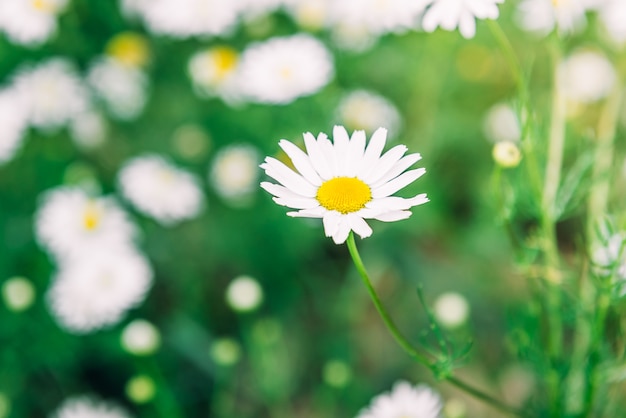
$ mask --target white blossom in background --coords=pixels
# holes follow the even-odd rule
[[[613,41],[619,44],[624,44],[626,41],[626,2],[623,0],[607,0],[599,8],[598,15],[601,21],[604,25],[609,35]]]
[[[465,297],[460,294],[453,292],[449,292],[440,295],[435,301],[434,306],[434,314],[438,322],[443,326],[450,328],[455,328],[465,323],[468,319],[470,307]]]
[[[98,97],[103,101],[107,110],[115,117],[122,120],[130,120],[135,118],[140,115],[146,105],[147,99],[148,79],[146,75],[141,69],[125,65],[116,59],[106,58],[101,58],[92,64],[89,70],[87,77],[89,84],[95,92]]]
[[[422,27],[425,31],[430,32],[434,31],[437,27],[450,31],[454,30],[458,28],[461,35],[465,38],[474,38],[476,30],[476,19],[496,19],[499,15],[499,10],[497,4],[501,4],[505,0],[425,0],[429,6],[423,17],[422,23]]]
[[[483,122],[483,131],[485,135],[490,141],[495,142],[505,141],[512,142],[517,142],[521,140],[521,126],[517,115],[514,109],[508,103],[498,103],[490,108],[485,115]]]
[[[79,258],[84,254],[97,253],[131,246],[136,233],[134,225],[130,222],[126,213],[122,210],[114,199],[107,197],[91,197],[84,190],[77,188],[61,187],[48,192],[43,197],[36,215],[35,226],[36,235],[40,244],[62,261],[71,258]]]
[[[190,173],[174,166],[163,158],[156,155],[145,155],[128,160],[117,175],[122,194],[137,209],[144,214],[153,218],[163,225],[171,225],[184,220],[196,217],[202,210],[204,203],[204,196],[198,179]]]
[[[209,180],[218,195],[227,200],[234,202],[246,198],[256,190],[259,173],[258,166],[260,158],[258,150],[253,145],[231,145],[222,149],[216,154],[210,169]]]
[[[153,354],[159,347],[161,342],[161,335],[158,329],[151,323],[142,319],[136,319],[129,323],[123,330],[121,336],[121,346],[128,352],[135,355],[141,356]]]
[[[248,312],[256,309],[262,303],[263,297],[263,291],[257,280],[249,276],[243,275],[234,278],[228,286],[226,292],[226,300],[232,309],[239,312]]]
[[[122,2],[126,13],[141,18],[148,30],[156,34],[163,34],[178,38],[185,38],[193,36],[220,35],[225,35],[234,27],[237,22],[240,11],[240,5],[238,1],[211,0],[158,0],[146,1],[135,0]]]
[[[617,81],[616,71],[612,63],[601,53],[591,50],[580,50],[567,57],[559,66],[558,71],[558,85],[561,93],[569,100],[580,103],[590,103],[604,98],[609,95]]]
[[[128,247],[120,250],[106,250],[85,254],[68,262],[61,263],[47,295],[49,307],[58,324],[68,332],[77,334],[88,333],[115,324],[121,320],[128,310],[143,301],[152,281],[152,270],[146,259],[134,249]]]
[[[442,407],[442,401],[440,396],[430,388],[424,385],[413,386],[409,383],[404,381],[400,381],[395,383],[391,391],[377,396],[371,401],[370,405],[359,413],[357,418],[439,418]]]
[[[586,22],[585,14],[587,9],[587,6],[584,0],[523,0],[517,5],[516,16],[517,23],[522,29],[542,35],[546,35],[556,29],[561,33],[571,33],[576,32],[585,26]]]
[[[66,7],[68,0],[0,0],[0,31],[4,31],[11,42],[21,45],[30,46],[37,46],[47,41],[56,32],[58,24],[57,22],[58,16]]]
[[[149,63],[151,56],[149,44],[145,36],[134,32],[125,31],[118,33],[107,42],[105,49],[105,55],[128,67],[139,68],[143,68]]]
[[[276,11],[280,8],[283,7],[288,0],[238,0],[241,13],[244,18],[249,20],[261,17],[267,15]]]
[[[367,28],[368,32],[377,35],[381,35],[394,32],[402,32],[413,28],[417,25],[419,17],[424,10],[427,0],[345,0],[330,2],[330,6],[329,17],[331,25],[346,25]]]
[[[33,67],[25,67],[17,71],[13,84],[16,91],[24,102],[28,113],[28,121],[32,126],[46,130],[50,130],[62,127],[75,117],[88,109],[90,105],[90,96],[88,90],[78,75],[73,65],[65,58],[52,58]]]
[[[388,131],[389,137],[393,137],[398,133],[401,123],[401,116],[394,104],[384,97],[376,93],[365,90],[355,90],[344,95],[339,104],[336,113],[340,123],[341,124],[352,130],[365,130],[369,135],[380,127],[385,127]]]
[[[74,117],[69,127],[70,134],[74,142],[82,149],[93,149],[102,145],[106,140],[108,128],[107,122],[103,116],[98,112],[93,110],[89,110]]]
[[[75,396],[67,399],[48,417],[53,418],[131,418],[131,415],[121,407],[116,404],[110,402],[98,400],[85,396]]]
[[[35,299],[36,293],[35,289],[31,281],[23,277],[13,277],[2,283],[2,294],[6,307],[15,312],[20,312],[29,308],[33,303]]]
[[[285,6],[285,10],[300,27],[310,30],[318,30],[328,26],[330,23],[330,8],[333,3],[332,0],[287,0]]]
[[[333,57],[324,44],[310,35],[299,34],[294,36],[272,38],[266,41],[253,44],[242,53],[240,65],[240,75],[242,94],[251,101],[262,103],[286,104],[291,102],[299,97],[314,94],[328,83],[334,75]]]
[[[188,72],[196,91],[202,96],[209,97],[216,96],[221,98],[227,102],[235,102],[240,99],[238,71],[239,57],[239,53],[230,47],[220,46],[198,52],[191,57],[188,64]]]
[[[24,138],[27,124],[28,113],[25,102],[13,89],[8,88],[0,90],[0,165],[11,160],[19,148]]]

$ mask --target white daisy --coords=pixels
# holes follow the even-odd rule
[[[422,27],[425,31],[430,32],[434,31],[438,27],[451,31],[458,27],[459,31],[464,38],[473,38],[476,30],[476,24],[475,19],[496,19],[499,15],[499,10],[497,4],[503,3],[505,0],[426,0],[430,5],[423,18]]]
[[[255,19],[274,12],[280,8],[285,5],[288,0],[238,0],[240,9],[243,17],[249,20]]]
[[[94,252],[68,262],[61,263],[60,268],[53,280],[48,296],[49,307],[60,326],[72,333],[86,333],[118,323],[128,310],[143,301],[152,281],[152,270],[146,259],[134,249],[128,248],[121,250]]]
[[[399,32],[414,28],[428,0],[344,0],[338,1],[330,2],[329,18],[331,25],[336,26],[361,27],[366,28],[367,32],[376,35],[381,35],[392,32]]]
[[[610,37],[617,43],[622,44],[626,42],[626,23],[626,2],[623,0],[608,0],[599,9],[598,14],[602,23],[603,23]]]
[[[372,230],[364,219],[375,219],[386,222],[390,222],[405,219],[411,215],[409,208],[428,202],[427,194],[420,194],[410,198],[391,196],[424,174],[425,168],[404,171],[421,159],[420,154],[404,155],[408,148],[399,144],[381,156],[386,140],[386,130],[381,128],[374,132],[367,148],[365,131],[355,131],[350,138],[343,126],[335,126],[333,132],[334,144],[321,132],[317,139],[310,133],[303,134],[307,153],[288,141],[282,140],[279,144],[289,157],[298,172],[293,171],[275,158],[267,157],[261,167],[270,176],[281,184],[261,183],[261,187],[273,195],[275,203],[298,210],[287,215],[297,217],[322,218],[326,236],[332,237],[335,243],[342,244],[352,230],[363,238],[372,235]]]
[[[231,145],[220,150],[215,157],[210,172],[209,178],[216,192],[223,198],[230,201],[236,201],[247,198],[254,191],[258,177],[258,172],[259,154],[256,148],[250,145]]]
[[[379,395],[373,399],[369,407],[360,412],[357,418],[439,418],[442,407],[442,401],[440,396],[430,388],[424,385],[413,386],[407,382],[403,381],[399,381],[394,386],[391,392]]]
[[[38,128],[51,129],[62,127],[74,117],[89,108],[89,93],[73,66],[68,60],[61,58],[52,58],[32,68],[26,68],[18,71],[14,81],[14,87],[25,102],[28,112],[29,123]]]
[[[198,215],[203,207],[203,194],[200,188],[198,179],[193,175],[174,166],[160,156],[152,155],[146,155],[134,158],[127,162],[118,174],[118,178],[122,194],[130,202],[141,212],[153,218],[163,225],[170,225],[186,219],[192,218]]]
[[[22,45],[31,46],[36,46],[43,43],[55,33],[57,28],[57,15],[64,9],[69,0],[0,0],[0,30],[4,31],[12,42]]]
[[[521,137],[521,128],[517,114],[509,104],[505,103],[499,103],[492,106],[487,112],[483,121],[483,131],[485,135],[490,141],[495,142],[505,141],[512,142],[520,141]]]
[[[27,124],[28,113],[24,102],[18,94],[12,89],[9,88],[0,90],[0,128],[0,165],[12,159],[19,147],[24,137]]]
[[[348,129],[359,130],[365,130],[369,135],[379,127],[385,125],[388,130],[389,137],[393,137],[398,132],[401,121],[401,117],[396,107],[387,99],[373,92],[365,90],[354,90],[343,97],[340,102],[336,113],[341,124],[345,125]]]
[[[556,28],[559,32],[566,33],[573,33],[585,26],[586,21],[585,17],[586,7],[584,0],[522,0],[517,7],[516,20],[521,28],[531,32],[535,32],[541,35],[545,35],[551,32]]]
[[[240,9],[239,1],[207,0],[154,0],[152,1],[142,1],[126,2],[130,12],[140,16],[150,31],[157,34],[163,34],[178,38],[186,38],[191,36],[214,35],[223,35],[230,31],[236,23]]]
[[[309,35],[299,34],[294,36],[273,38],[264,42],[254,44],[246,49],[242,55],[240,65],[240,76],[242,92],[249,100],[264,103],[286,104],[299,97],[313,94],[326,85],[333,78],[334,71],[332,55],[322,43]]]
[[[239,54],[233,49],[228,47],[218,46],[194,54],[189,61],[188,66],[188,72],[197,92],[202,96],[218,96],[228,102],[235,102],[239,97],[239,87],[237,75],[237,71],[239,60]]]
[[[318,30],[327,26],[330,22],[330,8],[332,4],[331,0],[288,0],[285,6],[287,12],[297,24],[304,28],[311,30]]]
[[[108,58],[102,58],[95,61],[90,68],[87,77],[88,82],[98,96],[104,103],[109,112],[115,117],[122,120],[130,120],[136,118],[143,110],[147,101],[148,78],[140,68],[128,66],[116,59]]]
[[[602,54],[593,50],[580,50],[567,57],[558,67],[558,83],[561,93],[569,100],[580,103],[590,103],[601,99],[609,95],[617,81],[617,76],[616,71],[612,63]]]
[[[78,146],[83,149],[92,149],[101,146],[106,140],[108,127],[107,122],[103,116],[98,112],[93,110],[89,110],[73,118],[69,127],[71,137]]]
[[[229,306],[234,310],[240,312],[248,312],[257,309],[263,300],[263,290],[257,280],[250,276],[242,275],[233,279],[226,290],[226,300]]]
[[[58,188],[46,193],[37,212],[35,226],[37,238],[40,244],[62,260],[72,257],[79,257],[85,253],[97,252],[131,245],[136,232],[134,225],[129,221],[127,215],[112,198],[98,198],[90,197],[83,189],[73,188]]]
[[[150,51],[148,41],[145,37],[137,33],[131,32],[120,32],[110,39],[107,43],[105,48],[107,57],[110,57],[127,66],[135,68],[142,68],[150,61]]]
[[[161,335],[159,330],[151,323],[142,319],[136,319],[129,323],[123,330],[121,336],[121,346],[128,352],[135,355],[142,356],[153,354],[159,347],[161,343]]]
[[[131,418],[130,414],[118,405],[108,402],[97,400],[84,396],[77,396],[66,399],[49,418]]]

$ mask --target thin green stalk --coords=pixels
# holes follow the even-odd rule
[[[386,326],[400,347],[414,360],[430,369],[435,375],[439,376],[437,372],[438,370],[436,361],[429,359],[427,355],[423,354],[414,347],[400,331],[383,305],[374,288],[356,246],[353,232],[351,231],[346,242],[350,254],[354,264],[362,280],[365,285],[376,308]],[[531,417],[526,413],[508,405],[503,402],[464,382],[449,373],[442,377],[449,383],[498,409],[503,412],[522,417]]]

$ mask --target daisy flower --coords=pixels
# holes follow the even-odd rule
[[[36,215],[35,228],[37,238],[41,245],[62,260],[87,253],[130,246],[136,234],[135,226],[129,221],[126,213],[121,209],[114,199],[106,197],[91,197],[84,190],[77,188],[63,188],[55,189],[46,193]]]
[[[332,55],[323,43],[308,35],[301,34],[293,36],[273,38],[264,42],[253,44],[242,53],[240,65],[240,76],[242,93],[251,101],[262,103],[287,104],[300,97],[310,95],[316,92],[326,85],[333,78],[334,71]]]
[[[367,90],[355,90],[346,94],[341,100],[336,111],[339,121],[349,129],[360,130],[365,130],[368,134],[373,132],[379,127],[383,125],[387,126],[389,136],[392,137],[398,132],[401,122],[401,117],[396,107],[389,100],[378,94]]]
[[[569,100],[580,103],[590,103],[604,98],[610,94],[617,81],[617,76],[616,71],[612,63],[602,54],[593,50],[579,50],[570,55],[559,65],[557,74],[558,80],[558,84],[562,94]]]
[[[36,46],[41,44],[48,40],[56,31],[57,27],[57,15],[64,9],[69,0],[0,0],[0,30],[4,31],[12,42],[22,45],[29,46]]]
[[[330,20],[330,12],[331,0],[289,0],[285,5],[286,11],[299,26],[311,30],[318,30],[328,25]]]
[[[338,1],[330,2],[329,19],[332,25],[359,27],[366,28],[369,33],[376,35],[381,35],[393,32],[401,32],[413,28],[417,23],[419,17],[423,11],[427,2],[426,0],[344,0]]]
[[[442,407],[442,401],[439,395],[430,388],[424,385],[413,386],[406,381],[400,381],[395,384],[391,392],[379,395],[373,399],[369,407],[360,412],[356,418],[439,418]]]
[[[239,97],[237,72],[239,60],[239,54],[234,49],[223,46],[208,49],[194,54],[189,61],[188,66],[188,72],[197,92],[201,95],[209,97],[214,96],[218,96],[228,102],[236,101]]]
[[[17,95],[13,89],[7,88],[0,91],[0,125],[2,128],[0,131],[0,165],[12,159],[23,139],[27,125],[27,118],[28,114],[23,100]]]
[[[209,178],[217,193],[223,198],[234,203],[249,196],[255,189],[258,176],[258,172],[259,154],[256,148],[250,145],[231,145],[220,150],[215,157],[210,171]]]
[[[19,70],[14,80],[14,86],[17,92],[25,102],[28,112],[29,123],[35,127],[49,130],[59,128],[68,123],[72,118],[88,109],[90,100],[88,90],[79,77],[74,67],[68,60],[61,58],[52,58],[34,67]]]
[[[110,326],[119,322],[128,310],[143,301],[152,281],[152,270],[145,258],[135,250],[129,247],[121,250],[94,252],[68,262],[61,263],[60,268],[53,280],[47,296],[51,312],[61,327],[69,332],[79,334],[91,332],[104,327]]]
[[[53,418],[130,418],[131,416],[128,412],[115,404],[108,402],[97,400],[84,396],[79,396],[66,399],[50,417]]]
[[[120,32],[108,41],[105,48],[107,56],[112,58],[125,65],[136,68],[144,67],[150,61],[150,51],[147,39],[143,36],[137,33],[131,32]]]
[[[499,142],[503,141],[514,142],[520,141],[522,132],[518,117],[512,106],[506,103],[499,103],[492,106],[485,115],[483,122],[483,132],[488,139],[493,142]]]
[[[584,0],[523,0],[517,5],[516,19],[519,25],[522,29],[542,35],[546,35],[551,32],[556,28],[559,32],[568,33],[575,32],[584,26],[586,22],[585,13],[587,8]]]
[[[117,175],[123,196],[143,213],[153,218],[163,225],[171,225],[183,220],[193,218],[199,214],[203,206],[203,195],[197,178],[191,174],[174,166],[164,159],[156,155],[145,155],[133,159],[127,162]]]
[[[499,12],[497,4],[503,3],[505,0],[425,0],[430,5],[423,18],[422,27],[425,31],[430,32],[434,31],[438,27],[451,31],[458,27],[459,31],[464,38],[473,38],[476,30],[476,24],[475,19],[495,19],[499,16]]]
[[[410,198],[403,198],[392,195],[424,174],[425,168],[404,171],[421,159],[420,154],[404,155],[408,148],[399,144],[381,156],[386,140],[387,129],[380,128],[373,134],[367,149],[365,131],[355,131],[350,138],[344,127],[336,125],[333,131],[334,144],[321,132],[316,139],[310,132],[303,135],[307,154],[288,140],[282,140],[279,144],[289,157],[297,171],[292,170],[275,158],[267,157],[261,166],[267,174],[280,183],[261,182],[261,187],[273,195],[275,203],[298,210],[287,214],[294,217],[322,218],[326,237],[332,237],[336,244],[344,243],[352,230],[363,238],[372,235],[372,230],[364,219],[375,219],[386,222],[390,222],[405,219],[411,215],[410,208],[428,202],[427,194],[420,194]]]
[[[604,25],[610,37],[617,43],[622,44],[626,42],[626,26],[624,23],[626,20],[626,3],[622,0],[610,0],[606,2],[599,8],[598,15],[601,21]]]

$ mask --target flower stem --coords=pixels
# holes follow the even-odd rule
[[[522,417],[530,417],[526,413],[508,405],[474,387],[467,383],[460,380],[449,372],[442,375],[439,372],[436,360],[432,360],[426,355],[416,349],[400,331],[383,305],[374,288],[356,246],[353,232],[351,231],[346,242],[352,259],[357,270],[362,280],[365,285],[376,308],[386,326],[400,347],[414,360],[430,369],[433,373],[456,387],[502,411],[510,414]]]

